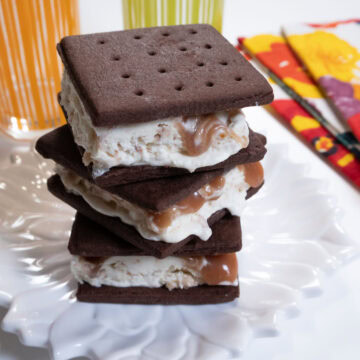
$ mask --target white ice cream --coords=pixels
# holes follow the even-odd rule
[[[169,289],[180,288],[180,289],[192,287],[204,284],[205,282],[201,274],[201,269],[190,266],[188,261],[184,258],[171,256],[163,259],[158,259],[151,256],[118,256],[108,257],[98,264],[90,262],[84,257],[74,256],[71,263],[71,270],[77,280],[81,283],[86,282],[95,287],[99,287],[103,285],[122,287],[141,286],[155,288],[165,286]],[[238,285],[237,279],[234,283],[227,281],[223,281],[218,285]],[[202,261],[205,266],[206,260],[204,256]]]
[[[181,136],[175,123],[182,121],[182,117],[170,118],[131,125],[127,125],[110,128],[94,127],[89,116],[84,107],[66,71],[65,70],[62,81],[61,104],[66,111],[76,143],[84,148],[83,161],[85,165],[93,163],[94,176],[100,176],[112,167],[120,165],[129,166],[141,165],[162,166],[185,168],[192,172],[201,167],[214,165],[223,161],[243,148],[247,147],[249,142],[249,130],[244,116],[241,112],[237,115],[232,117],[229,124],[227,111],[217,113],[216,116],[236,135],[236,139],[219,131],[214,135],[210,146],[207,151],[197,156],[189,156],[184,153],[184,147]],[[189,118],[186,125],[191,127],[195,119]]]
[[[250,186],[245,181],[243,170],[236,167],[224,175],[225,179],[225,184],[219,194],[218,198],[211,200],[207,200],[198,211],[188,214],[182,214],[178,216],[172,221],[171,225],[164,229],[158,228],[153,220],[153,216],[147,210],[127,201],[104,190],[84,179],[80,177],[70,170],[61,167],[57,167],[56,171],[60,176],[65,188],[70,192],[82,196],[85,201],[94,209],[102,214],[114,217],[118,217],[125,223],[134,226],[141,235],[147,239],[157,241],[161,240],[170,243],[175,243],[180,241],[193,234],[204,240],[208,240],[212,233],[207,221],[210,216],[217,211],[226,208],[233,216],[240,216],[245,204],[246,193]]]

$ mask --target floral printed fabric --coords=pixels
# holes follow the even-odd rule
[[[348,124],[357,138],[360,139],[360,19],[355,19],[351,20],[343,21],[325,24],[296,24],[283,27],[283,31],[289,44],[299,58],[305,65],[316,82],[320,85],[324,92],[332,102],[339,114]]]
[[[279,86],[272,84],[274,89],[275,99],[271,104],[272,108],[309,143],[309,145],[342,175],[356,186],[360,188],[360,161],[355,158],[355,156],[336,140],[327,130],[300,105],[294,100],[289,97]],[[331,114],[331,110],[327,105],[316,85],[304,70],[286,43],[282,36],[271,34],[265,34],[247,38],[239,38],[239,48],[245,50],[259,61],[263,65],[277,76],[290,88],[300,95],[304,97],[330,118],[332,123],[337,121],[335,116]]]
[[[284,83],[321,112],[324,117],[340,132],[346,132],[346,129],[333,112],[327,101],[322,95],[314,81],[309,76],[286,43],[282,36],[274,34],[263,34],[249,38],[243,39],[243,44],[247,50],[256,55],[257,59],[279,77]]]

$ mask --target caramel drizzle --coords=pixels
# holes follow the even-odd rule
[[[234,283],[237,279],[238,273],[238,269],[237,258],[235,253],[231,253],[229,254],[217,255],[193,257],[187,258],[188,266],[195,270],[200,272],[203,282],[209,285],[217,285],[223,282],[227,282]],[[205,257],[205,266],[203,261]]]
[[[195,117],[195,124],[192,129],[188,129],[185,125],[190,118],[184,116],[181,122],[177,123],[177,127],[179,131],[183,144],[185,150],[184,153],[189,156],[198,156],[207,151],[211,145],[214,135],[220,132],[220,136],[223,138],[229,136],[238,142],[241,143],[244,139],[236,134],[233,130],[228,127],[228,125],[234,117],[240,113],[240,111],[236,109],[228,111],[227,125],[225,124],[214,114],[203,115]]]
[[[166,210],[161,212],[152,212],[153,222],[159,229],[164,229],[170,226],[172,222],[177,216],[193,213],[199,210],[207,200],[215,200],[220,197],[220,192],[225,185],[225,176],[218,176],[209,183],[205,185],[200,189]],[[264,171],[260,162],[256,162],[254,163],[250,163],[238,165],[238,169],[244,172],[245,182],[251,187],[257,188],[264,182]]]
[[[220,196],[220,192],[223,188],[225,184],[225,176],[218,176],[209,183],[203,186],[203,187],[186,198],[177,203],[173,206],[161,212],[152,212],[153,222],[158,228],[163,229],[169,227],[174,219],[178,216],[181,215],[193,213],[199,210],[207,200],[216,200]]]
[[[258,187],[263,183],[264,179],[264,170],[260,162],[253,162],[255,163],[250,163],[239,165],[238,164],[238,169],[244,172],[245,181],[249,186],[254,188]]]

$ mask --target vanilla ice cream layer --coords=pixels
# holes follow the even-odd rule
[[[245,204],[245,198],[249,186],[245,179],[243,167],[235,167],[223,176],[224,185],[208,198],[197,211],[189,213],[182,213],[176,216],[167,227],[160,227],[157,218],[157,214],[140,207],[107,191],[102,189],[85,179],[80,177],[70,170],[57,166],[56,171],[59,175],[67,191],[81,196],[94,210],[105,215],[120,218],[122,222],[134,226],[141,235],[143,237],[150,240],[172,243],[179,242],[190,235],[195,235],[203,240],[207,240],[211,236],[212,232],[207,222],[208,218],[217,211],[226,208],[233,216],[240,216]],[[195,193],[206,193],[207,185]]]
[[[62,80],[61,103],[67,114],[67,119],[71,127],[76,143],[84,148],[83,161],[85,165],[93,164],[93,176],[100,176],[114,166],[132,166],[139,165],[166,166],[184,168],[192,172],[201,167],[210,166],[221,162],[249,145],[249,129],[242,111],[223,111],[206,117],[208,121],[212,121],[212,126],[205,126],[201,128],[199,117],[188,118],[178,117],[164,119],[137,124],[120,126],[109,128],[93,126],[90,117],[69,77],[65,70]],[[197,127],[197,135],[193,138],[196,151],[185,141],[184,136],[194,133]],[[181,132],[181,125],[186,130]]]
[[[105,258],[95,258],[95,262],[87,258],[77,256],[73,256],[71,264],[71,270],[78,282],[82,283],[86,282],[95,287],[99,287],[103,285],[119,287],[123,287],[142,286],[152,288],[158,288],[164,286],[171,290],[177,288],[184,289],[204,284],[213,285],[238,285],[237,274],[237,262],[235,254],[227,254],[207,257],[203,256],[191,258],[176,257],[172,256],[162,259],[158,259],[151,256],[116,256]],[[219,257],[220,261],[215,258]]]

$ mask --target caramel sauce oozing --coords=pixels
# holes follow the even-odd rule
[[[206,284],[211,285],[217,285],[223,282],[228,282],[232,283],[236,281],[238,274],[238,269],[237,258],[235,253],[231,253],[229,254],[217,255],[205,256],[205,265],[203,264],[202,257],[194,257],[188,258],[189,266],[195,270],[200,271],[202,279]]]
[[[223,188],[225,184],[225,180],[226,181],[224,176],[219,176],[214,179],[208,184],[204,185],[199,191],[199,192],[204,199],[208,200],[215,200],[220,197],[220,192]]]
[[[253,162],[255,163],[251,163],[243,164],[238,166],[239,170],[245,171],[244,172],[245,180],[247,184],[251,187],[258,187],[263,183],[264,179],[264,170],[260,162]]]
[[[166,228],[170,226],[172,222],[177,216],[187,214],[194,213],[200,209],[207,200],[213,200],[219,197],[220,190],[224,187],[225,183],[225,178],[222,176],[218,176],[209,183],[205,185],[200,189],[191,195],[177,203],[173,206],[166,210],[161,212],[153,212],[153,221],[156,226],[161,229]]]
[[[166,210],[161,212],[153,213],[153,221],[156,226],[163,229],[169,227],[176,216],[184,214],[194,213],[201,208],[205,201],[205,199],[198,193],[200,192],[196,192],[191,195],[170,208]]]
[[[186,122],[189,121],[189,117],[183,117],[183,120],[177,124],[177,126],[181,136],[185,150],[185,154],[191,156],[198,156],[207,151],[211,144],[213,138],[215,134],[220,133],[222,138],[229,136],[240,143],[244,140],[240,137],[232,130],[228,127],[233,117],[239,114],[239,110],[234,109],[228,112],[227,124],[225,124],[214,114],[203,115],[195,117],[195,126],[191,129],[186,128]]]

